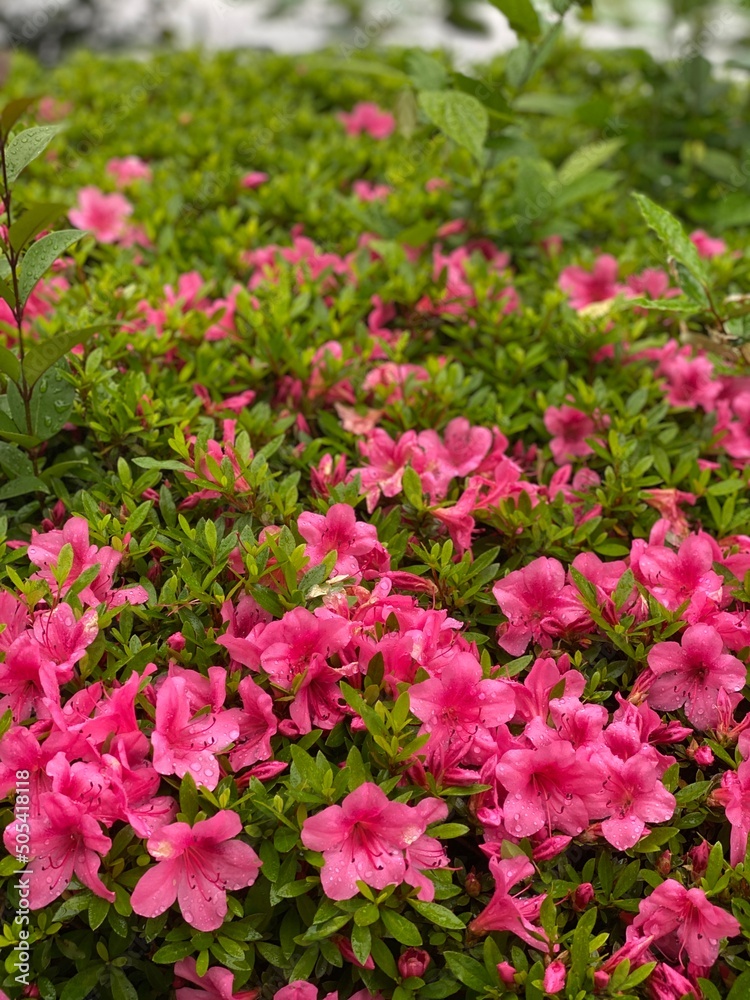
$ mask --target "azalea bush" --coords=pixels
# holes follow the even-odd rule
[[[37,148],[4,202],[0,422],[0,784],[3,992],[7,997],[211,1000],[474,1000],[623,998],[741,1000],[750,990],[750,739],[747,674],[750,645],[750,412],[745,85],[713,76],[700,59],[660,66],[643,53],[596,54],[563,42],[547,65],[534,46],[467,77],[425,52],[290,59],[250,53],[108,61],[80,53],[50,75],[16,57],[10,95],[44,94],[4,119],[3,144]],[[61,206],[18,242],[18,218],[50,204]],[[28,384],[30,356],[49,361],[47,389]],[[21,306],[15,283],[39,279]]]

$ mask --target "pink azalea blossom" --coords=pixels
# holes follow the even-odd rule
[[[594,303],[612,299],[623,290],[624,286],[617,283],[618,263],[613,256],[605,254],[597,258],[590,273],[579,266],[568,266],[560,273],[559,286],[568,293],[570,306],[579,311]]]
[[[524,899],[510,891],[516,884],[534,875],[534,867],[525,856],[506,859],[493,858],[488,862],[495,881],[494,895],[487,907],[469,924],[469,931],[475,934],[485,934],[491,931],[509,931],[537,950],[547,952],[548,944],[543,929],[533,922],[537,920],[546,894]]]
[[[227,912],[226,890],[240,890],[254,884],[262,863],[250,846],[234,838],[243,830],[239,815],[230,810],[222,810],[211,818],[197,822],[193,827],[181,822],[163,826],[146,842],[149,853],[158,862],[143,875],[133,891],[131,901],[134,911],[141,916],[154,917],[164,912],[177,900],[184,920],[200,931],[212,931],[220,928]]]
[[[544,423],[547,430],[554,435],[549,444],[554,460],[560,465],[572,458],[584,457],[594,452],[585,439],[593,436],[595,428],[593,419],[578,409],[565,405],[559,408],[548,406],[544,416]]]
[[[336,900],[350,899],[358,893],[356,882],[360,880],[379,890],[391,884],[402,884],[406,874],[405,850],[423,836],[427,825],[417,809],[401,803],[390,802],[383,791],[375,784],[367,782],[348,794],[341,804],[331,806],[305,820],[301,834],[302,843],[309,849],[323,852],[324,864],[321,874],[322,885],[327,897]]]
[[[532,639],[548,649],[551,645],[551,639],[584,626],[587,621],[587,615],[577,598],[575,589],[565,583],[565,570],[558,560],[540,556],[522,569],[512,572],[493,585],[493,594],[508,622],[498,628],[498,641],[505,650],[515,656],[522,655]]]
[[[346,131],[349,135],[359,135],[364,131],[376,139],[385,139],[394,131],[396,123],[394,118],[391,114],[380,109],[376,104],[369,102],[362,102],[355,105],[351,113],[340,112],[338,118],[345,125]]]
[[[176,963],[174,969],[175,975],[192,983],[200,988],[196,989],[184,986],[176,988],[176,1000],[256,1000],[260,993],[260,989],[245,990],[235,993],[233,989],[234,974],[229,970],[219,966],[212,967],[202,976],[197,975],[196,960],[192,956]]]
[[[722,776],[722,788],[713,793],[715,798],[719,798],[725,809],[726,815],[731,825],[730,850],[730,862],[733,867],[744,861],[747,850],[750,831],[750,761],[743,761],[736,771],[726,770]]]
[[[267,173],[260,171],[252,171],[241,178],[241,186],[247,189],[255,189],[263,185],[269,179],[269,175]]]
[[[674,796],[665,788],[660,779],[661,774],[656,753],[650,748],[646,748],[624,761],[614,754],[602,754],[601,749],[592,749],[591,754],[591,766],[599,766],[605,775],[603,783],[602,805],[608,817],[601,824],[604,838],[618,850],[627,850],[634,846],[646,831],[646,824],[666,822],[673,816],[676,803]]]
[[[239,683],[238,692],[242,700],[243,709],[238,718],[239,734],[235,739],[235,745],[229,757],[232,770],[238,771],[246,767],[268,759],[272,756],[271,739],[279,727],[273,710],[273,702],[271,696],[256,684],[251,677],[245,677]]]
[[[360,201],[371,202],[386,199],[391,192],[391,188],[387,185],[383,184],[376,184],[366,180],[355,180],[352,185],[352,192]]]
[[[740,933],[740,927],[736,919],[720,907],[710,903],[703,890],[697,888],[687,889],[674,879],[666,879],[640,904],[637,916],[628,929],[627,936],[629,941],[644,935],[654,937],[654,944],[669,961],[685,964],[685,959],[697,966],[710,967],[718,960],[721,939],[735,937]]]
[[[114,903],[115,894],[103,884],[98,873],[102,856],[107,854],[111,846],[111,840],[103,834],[98,821],[90,815],[86,806],[57,792],[47,792],[41,796],[39,817],[30,821],[30,861],[24,870],[29,879],[29,905],[32,910],[41,909],[59,897],[68,887],[74,875],[97,896]],[[15,854],[17,823],[13,821],[6,829],[4,835],[5,845],[10,854]]]
[[[308,512],[301,513],[298,519],[298,530],[307,543],[305,551],[310,567],[320,565],[329,553],[336,550],[337,558],[333,570],[333,574],[361,578],[361,560],[379,546],[376,526],[357,520],[354,509],[349,504],[339,503],[332,506],[324,516]]]
[[[176,774],[180,778],[190,772],[197,783],[212,791],[218,785],[220,774],[216,753],[224,752],[240,735],[241,712],[237,709],[196,714],[196,708],[191,707],[187,680],[183,677],[174,676],[166,679],[159,689],[156,701],[156,726],[151,737],[155,770],[164,775]]]
[[[710,259],[725,252],[727,247],[724,241],[718,238],[713,238],[707,234],[704,230],[699,229],[694,231],[690,234],[690,238],[702,258]]]
[[[572,836],[579,834],[590,823],[589,806],[600,786],[602,780],[592,768],[584,766],[585,757],[564,740],[557,739],[531,749],[511,749],[504,754],[496,768],[496,778],[508,793],[503,810],[505,827],[515,837],[526,837],[544,829],[549,835],[558,830]]]
[[[724,646],[721,636],[714,627],[698,624],[688,627],[682,635],[680,643],[672,641],[657,643],[648,654],[649,668],[656,678],[648,690],[648,700],[651,706],[662,711],[672,711],[684,705],[687,719],[699,729],[714,728],[718,722],[717,700],[719,691],[736,692],[742,690],[746,679],[746,668],[739,659],[723,652]]]
[[[148,181],[152,179],[152,172],[147,163],[137,156],[130,155],[123,158],[113,158],[108,161],[105,168],[107,173],[115,178],[119,186],[124,187],[135,181],[142,179]]]
[[[100,568],[94,580],[80,590],[78,596],[82,603],[94,606],[103,602],[114,608],[125,603],[135,604],[144,603],[148,598],[148,594],[143,587],[137,586],[116,590],[112,588],[114,570],[122,559],[122,555],[109,546],[97,546],[89,543],[89,524],[84,518],[75,516],[69,519],[61,530],[54,529],[45,533],[31,532],[31,540],[27,552],[29,560],[40,568],[31,578],[46,580],[54,594],[65,595],[69,589],[82,573],[98,564]],[[73,561],[69,574],[61,585],[57,584],[51,567],[57,566],[64,545],[70,545],[73,551]]]
[[[515,711],[514,691],[504,681],[483,679],[481,664],[470,654],[459,654],[442,669],[439,678],[432,678],[413,685],[409,691],[411,712],[424,723],[420,731],[430,733],[430,741],[435,743],[456,742],[468,746],[482,729],[494,728],[512,718]]]
[[[260,663],[274,685],[286,691],[294,689],[295,695],[289,709],[291,719],[300,733],[310,732],[314,725],[331,730],[343,717],[342,698],[338,685],[341,674],[329,664],[328,658],[340,652],[348,642],[350,629],[347,621],[314,615],[303,608],[295,608],[285,614],[281,620],[272,622],[263,629],[257,641],[260,652]]]
[[[664,545],[650,544],[637,546],[634,541],[631,556],[631,567],[636,577],[657,600],[669,610],[673,611],[688,601],[700,611],[708,602],[716,606],[723,601],[724,581],[713,569],[714,562],[721,562],[722,554],[715,541],[702,532],[687,536],[676,551]]]
[[[114,243],[124,235],[126,227],[126,221],[133,211],[132,206],[122,194],[105,194],[93,185],[79,190],[77,207],[68,213],[71,223],[77,227],[91,232],[100,243]]]

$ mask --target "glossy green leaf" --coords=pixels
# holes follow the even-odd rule
[[[21,301],[25,303],[37,283],[57,259],[73,244],[85,235],[84,231],[73,229],[50,233],[30,246],[23,258],[19,279],[19,293]]]

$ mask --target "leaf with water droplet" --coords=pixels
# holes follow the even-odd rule
[[[46,125],[33,127],[16,134],[11,140],[6,149],[6,159],[7,181],[10,185],[31,161],[41,154],[55,135],[61,130],[62,126],[58,125]]]

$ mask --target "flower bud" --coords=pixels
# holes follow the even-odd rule
[[[497,971],[501,981],[504,985],[509,986],[515,985],[515,981],[516,969],[509,962],[502,962],[497,965]]]
[[[182,633],[178,631],[169,636],[167,640],[167,644],[174,652],[180,652],[185,649],[186,641]]]
[[[481,893],[481,883],[474,870],[472,869],[466,876],[464,887],[466,892],[470,897],[475,898]]]
[[[559,961],[553,961],[545,970],[543,983],[545,992],[552,994],[556,993],[563,989],[565,985],[567,974],[567,970],[563,963]]]
[[[574,890],[572,899],[574,908],[579,911],[584,910],[592,900],[594,895],[594,890],[591,883],[582,883]]]
[[[656,869],[659,874],[665,877],[669,875],[672,867],[671,862],[671,851],[665,849],[659,856],[656,863]]]
[[[421,978],[431,963],[431,957],[428,952],[423,949],[414,947],[408,947],[398,960],[398,971],[402,978],[416,977]]]
[[[703,840],[700,845],[692,848],[687,852],[687,856],[691,864],[692,870],[693,878],[697,880],[702,878],[706,871],[711,848],[707,841]]]

